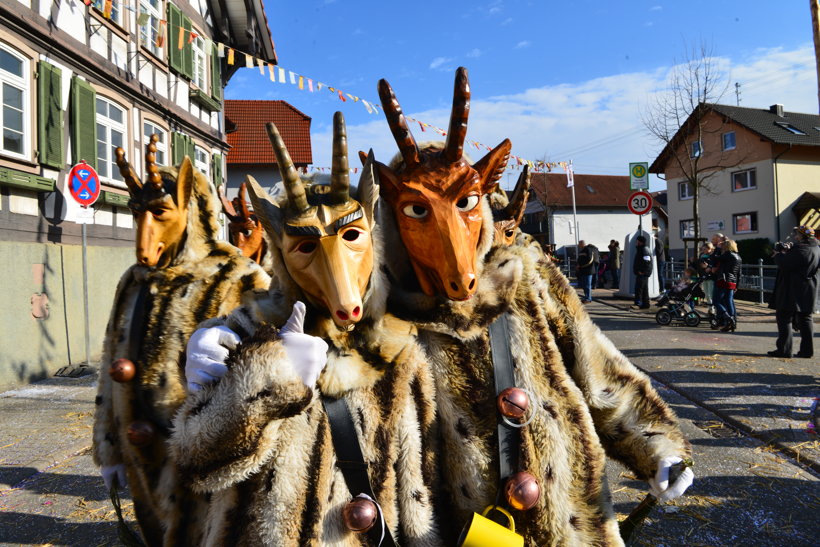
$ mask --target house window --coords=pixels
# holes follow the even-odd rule
[[[757,212],[749,212],[733,215],[733,230],[735,234],[753,233],[758,231],[757,216]]]
[[[125,110],[108,100],[97,96],[96,101],[96,126],[98,173],[101,177],[120,181],[124,181],[116,165],[114,150],[118,147],[123,147],[124,137],[126,133],[125,120]]]
[[[734,131],[728,132],[722,135],[723,150],[731,150],[736,148],[736,135]]]
[[[165,131],[155,124],[146,121],[143,125],[144,127],[144,136],[146,144],[154,133],[159,136],[159,140],[156,144],[157,151],[155,155],[155,160],[158,165],[166,165],[167,143],[167,136]]]
[[[29,157],[29,98],[30,94],[28,72],[28,60],[15,52],[0,45],[0,103],[3,107],[0,111],[0,127],[2,127],[2,139],[0,143],[0,153],[24,159]]]
[[[163,60],[163,47],[157,45],[161,30],[160,26],[162,6],[162,0],[140,0],[140,15],[137,23],[144,22],[139,28],[140,44],[146,49],[159,58]]]
[[[693,238],[695,235],[695,226],[694,219],[689,219],[685,220],[680,220],[680,238]]]
[[[116,0],[111,0],[110,9],[110,15],[109,20],[122,27],[122,19],[121,21],[122,14],[120,8],[120,2]],[[106,7],[106,0],[93,0],[92,4],[95,9],[104,15]]]
[[[689,182],[678,182],[678,188],[679,200],[686,200],[694,198],[694,192],[692,186]]]
[[[192,43],[193,61],[193,82],[197,87],[203,91],[207,91],[207,84],[208,58],[205,52],[204,40],[200,37],[196,37]]]
[[[194,164],[196,168],[204,174],[208,178],[210,178],[210,165],[209,156],[207,152],[203,147],[195,146],[194,160]]]
[[[798,135],[806,135],[806,133],[790,124],[785,122],[775,122],[777,125],[793,134]]]
[[[702,153],[702,144],[700,141],[696,141],[690,144],[690,158],[700,157]]]
[[[754,189],[756,188],[756,169],[751,169],[749,170],[740,171],[732,173],[732,192]]]

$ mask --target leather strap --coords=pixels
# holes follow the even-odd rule
[[[509,326],[506,314],[501,314],[489,327],[491,357],[493,362],[496,397],[505,389],[516,386],[513,370],[513,360],[509,340]],[[507,477],[515,473],[518,467],[518,459],[520,444],[520,434],[519,430],[506,424],[499,416],[497,428],[498,436],[499,464],[499,479],[502,485]]]
[[[322,402],[328,417],[332,440],[336,456],[336,463],[343,475],[351,495],[355,497],[363,493],[375,500],[368,472],[368,468],[361,450],[358,437],[350,411],[345,400],[323,397]],[[367,532],[375,544],[379,546],[382,532],[377,524]],[[384,537],[380,544],[391,547],[396,545],[388,526],[385,524]]]

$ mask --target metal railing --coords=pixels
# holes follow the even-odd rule
[[[757,302],[764,305],[765,299],[765,295],[772,292],[774,287],[777,270],[777,266],[773,265],[764,265],[762,259],[758,259],[757,264],[742,264],[740,280],[738,284],[738,290],[752,291],[757,293]],[[672,283],[681,276],[686,266],[683,261],[677,261],[671,259],[665,263],[666,280],[667,284]]]

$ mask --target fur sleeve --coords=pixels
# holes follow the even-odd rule
[[[273,328],[265,326],[259,329],[255,335],[242,343],[228,359],[229,372],[217,383],[189,396],[175,418],[173,435],[170,440],[171,450],[180,470],[196,491],[214,491],[224,489],[243,480],[260,469],[277,445],[277,435],[283,422],[302,413],[313,401],[313,391],[304,385],[293,369]]]
[[[679,428],[677,417],[656,392],[647,376],[632,365],[591,320],[567,280],[554,265],[540,262],[541,278],[550,284],[545,299],[547,314],[556,331],[559,348],[570,375],[582,392],[593,418],[596,430],[609,456],[622,462],[644,479],[654,476],[658,461],[665,456],[685,457],[691,455],[691,447]]]

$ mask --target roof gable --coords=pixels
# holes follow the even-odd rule
[[[265,126],[269,122],[273,122],[282,136],[294,164],[305,165],[312,163],[312,153],[310,135],[311,118],[283,100],[225,100],[226,126],[233,126],[234,130],[227,134],[227,141],[231,148],[227,155],[227,164],[277,164]]]

